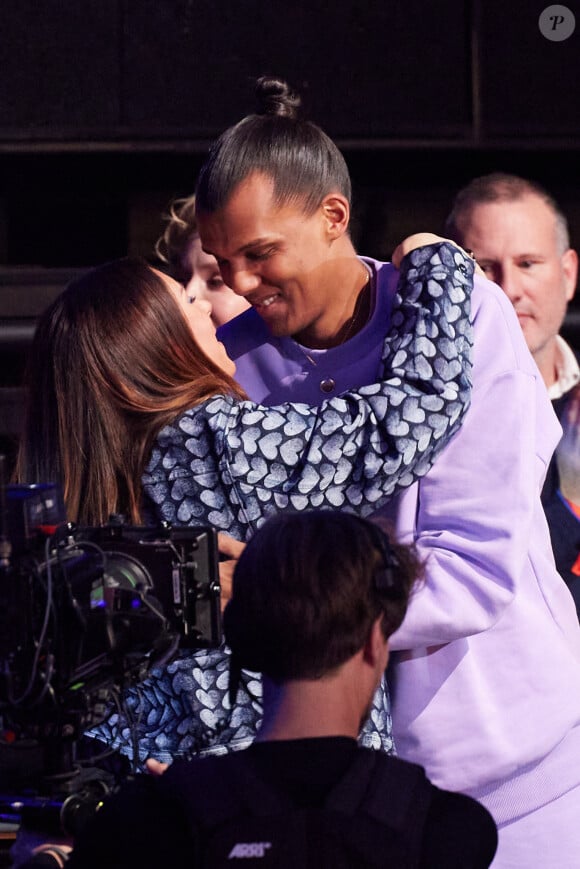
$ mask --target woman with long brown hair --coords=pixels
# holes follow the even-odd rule
[[[217,394],[244,396],[228,372],[206,356],[193,337],[188,321],[179,310],[179,297],[173,297],[169,287],[178,287],[142,260],[126,258],[89,271],[70,284],[39,319],[28,366],[26,423],[17,460],[17,479],[29,481],[47,480],[61,482],[69,521],[95,525],[106,523],[111,514],[123,514],[135,524],[142,520],[142,477],[158,432],[185,410]],[[207,318],[207,302],[196,302],[202,319]]]
[[[17,464],[17,479],[22,482],[52,481],[62,484],[68,519],[86,525],[106,524],[111,514],[124,514],[131,523],[168,521],[174,524],[210,524],[244,541],[271,513],[315,507],[345,509],[367,515],[427,470],[460,424],[469,400],[470,351],[469,298],[474,264],[460,249],[431,236],[432,244],[414,250],[403,260],[390,331],[383,351],[383,381],[330,399],[319,408],[288,404],[266,409],[247,400],[233,378],[235,367],[216,336],[209,303],[199,299],[191,305],[183,286],[139,260],[125,259],[107,263],[74,281],[41,317],[31,354],[28,377],[28,411]],[[205,747],[247,741],[254,734],[259,711],[250,699],[231,710],[225,700],[227,657],[223,650],[179,658],[127,699],[141,719],[139,754],[165,760],[173,755],[196,752]],[[101,733],[119,746],[127,734],[115,715]],[[389,741],[387,721],[367,736],[371,743]]]

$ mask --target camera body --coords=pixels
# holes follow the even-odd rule
[[[129,526],[118,519],[100,527],[77,527],[62,521],[60,491],[50,484],[5,487],[9,553],[0,566],[0,711],[4,730],[12,730],[15,740],[28,738],[50,742],[77,740],[83,731],[102,720],[107,693],[143,679],[151,669],[171,659],[180,648],[191,649],[218,647],[222,642],[217,537],[213,527]]]

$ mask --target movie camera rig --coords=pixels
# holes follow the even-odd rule
[[[217,648],[222,642],[217,534],[212,527],[130,526],[115,516],[107,526],[78,527],[66,522],[60,490],[55,484],[7,485],[2,482],[3,461],[0,455],[0,763],[0,793],[21,788],[57,796],[77,790],[76,744],[84,732],[110,713],[106,698],[145,678],[152,668],[170,661],[180,649]]]

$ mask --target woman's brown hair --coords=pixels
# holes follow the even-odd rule
[[[186,410],[215,395],[224,394],[244,397],[238,385],[203,353],[196,342],[178,304],[160,276],[141,259],[124,258],[93,269],[72,282],[41,316],[32,346],[27,371],[27,409],[15,473],[18,482],[56,482],[62,485],[68,520],[93,526],[107,522],[112,513],[122,513],[133,523],[141,522],[141,478],[155,439],[161,428]]]

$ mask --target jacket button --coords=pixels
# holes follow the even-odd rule
[[[320,382],[320,388],[322,392],[327,394],[334,391],[336,385],[335,381],[331,378],[326,378]]]

